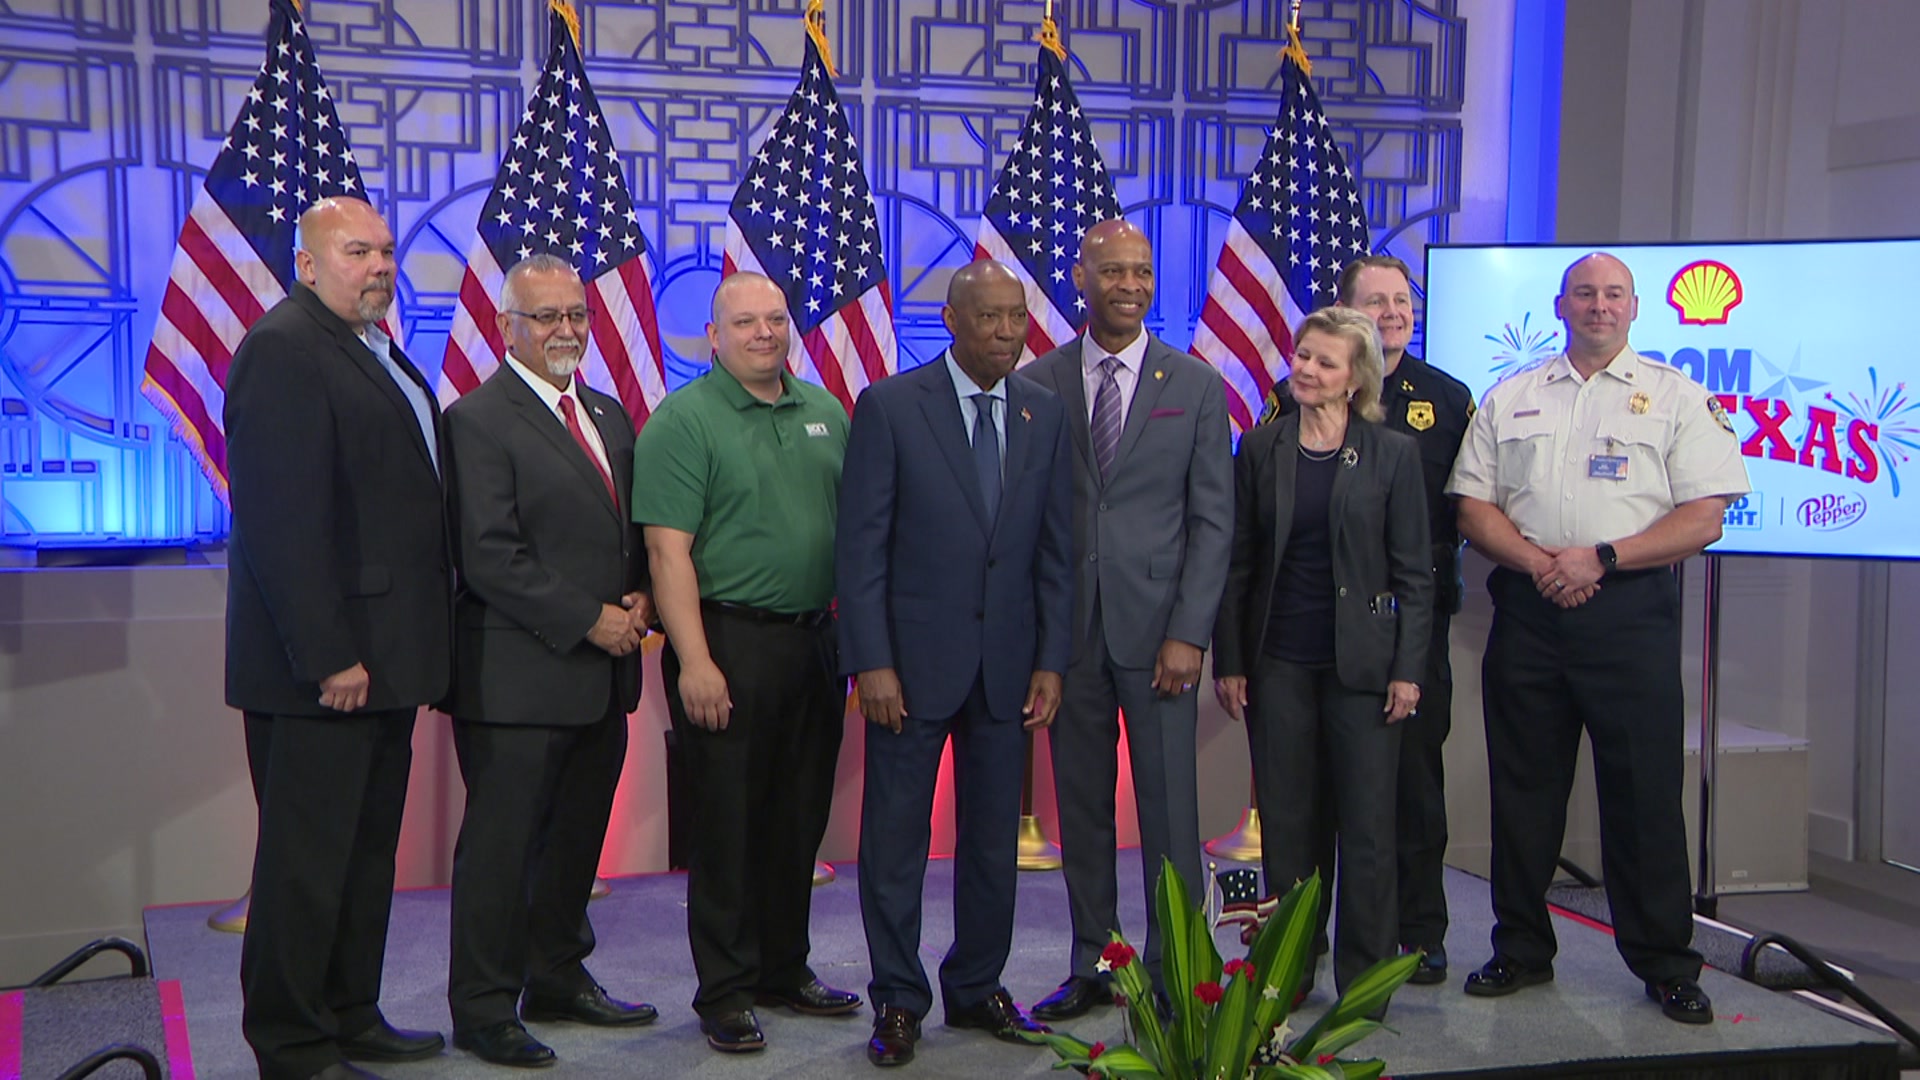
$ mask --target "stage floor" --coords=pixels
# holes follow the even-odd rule
[[[1555,982],[1500,1000],[1469,999],[1460,989],[1465,974],[1486,959],[1490,917],[1486,882],[1449,870],[1451,980],[1437,987],[1406,986],[1396,994],[1387,1020],[1395,1032],[1381,1032],[1358,1048],[1385,1060],[1393,1077],[1521,1075],[1604,1075],[1895,1076],[1893,1039],[1712,970],[1701,980],[1715,1003],[1717,1021],[1695,1028],[1666,1021],[1622,964],[1607,933],[1570,919],[1556,919],[1560,940]],[[667,873],[613,880],[613,894],[590,908],[600,946],[589,967],[615,997],[653,1002],[663,1013],[656,1026],[615,1034],[568,1025],[531,1027],[562,1056],[551,1076],[712,1077],[844,1077],[873,1073],[862,1055],[871,1015],[816,1020],[762,1009],[769,1046],[762,1054],[723,1056],[707,1049],[690,1006],[695,983],[685,937],[685,877]],[[205,927],[211,904],[150,909],[145,920],[156,977],[182,984],[197,1077],[251,1077],[255,1065],[239,1034],[238,937]],[[383,1001],[384,1012],[397,1026],[450,1030],[445,993],[448,893],[425,889],[395,896]],[[1042,998],[1067,972],[1068,937],[1064,882],[1057,871],[1021,875],[1017,928],[1004,983],[1021,1003]],[[1048,1076],[1054,1055],[940,1027],[937,1003],[908,1076],[929,1077]],[[814,891],[814,965],[824,982],[864,993],[868,974],[852,864],[845,864],[837,881]],[[951,934],[951,863],[940,859],[929,866],[923,955],[932,974]],[[400,1080],[504,1074],[466,1054],[451,1051],[434,1061],[375,1069]],[[1121,852],[1122,921],[1136,944],[1144,926],[1137,852]],[[1084,1038],[1115,1041],[1122,1031],[1117,1010],[1104,1009],[1063,1027]],[[1315,994],[1297,1015],[1309,1018],[1326,1008],[1331,977],[1323,967]],[[1236,936],[1222,933],[1222,956],[1241,955]]]

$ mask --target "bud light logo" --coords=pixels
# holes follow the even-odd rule
[[[1796,515],[1802,526],[1819,531],[1835,531],[1853,525],[1864,517],[1867,508],[1865,498],[1855,495],[1837,495],[1829,494],[1805,500],[1799,505]]]
[[[1757,530],[1763,528],[1761,513],[1764,500],[1763,494],[1759,492],[1751,492],[1739,497],[1731,503],[1724,514],[1723,529],[1748,530]]]

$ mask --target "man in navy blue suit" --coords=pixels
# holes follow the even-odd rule
[[[936,775],[945,742],[953,738],[958,832],[955,862],[955,938],[939,970],[947,1026],[982,1029],[1009,1041],[1046,1028],[1025,1017],[999,981],[1012,942],[1018,821],[1025,762],[1023,729],[1049,725],[1057,708],[1070,651],[1073,596],[1070,506],[1072,478],[1063,405],[1055,395],[1013,371],[1026,337],[1028,318],[1022,284],[1006,265],[979,260],[954,274],[943,315],[954,342],[940,359],[872,385],[856,403],[843,476],[835,554],[842,668],[857,676],[863,711],[872,724],[866,744],[859,880],[877,1020],[867,1054],[876,1066],[908,1063],[933,997],[919,951],[923,889]]]

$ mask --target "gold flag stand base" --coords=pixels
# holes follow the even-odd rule
[[[1259,863],[1262,857],[1261,823],[1258,809],[1250,806],[1244,813],[1237,827],[1231,833],[1209,840],[1204,846],[1205,851],[1214,857],[1231,861]]]
[[[612,889],[609,881],[602,877],[596,876],[589,893],[589,901],[603,899],[611,894]]]
[[[1060,849],[1046,838],[1036,815],[1026,814],[1020,820],[1017,851],[1017,866],[1020,871],[1039,871],[1060,869],[1063,864]]]
[[[207,926],[211,929],[219,932],[243,934],[247,926],[250,903],[250,891],[227,906],[210,915],[207,920]]]
[[[813,872],[812,883],[815,887],[827,885],[836,880],[837,873],[830,864],[824,861],[817,861]]]

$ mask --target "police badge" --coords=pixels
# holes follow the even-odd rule
[[[1406,421],[1411,428],[1417,431],[1424,431],[1433,427],[1436,421],[1435,407],[1431,401],[1410,401],[1407,406]]]
[[[1710,395],[1706,399],[1706,404],[1710,413],[1719,425],[1730,434],[1735,434],[1735,429],[1723,404],[1716,396]]]

